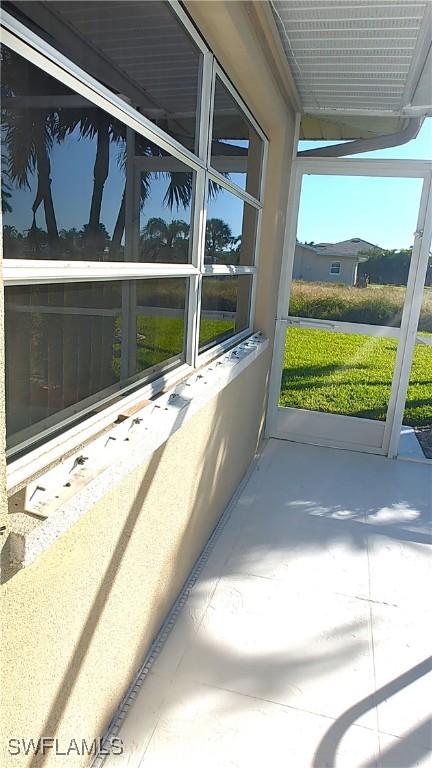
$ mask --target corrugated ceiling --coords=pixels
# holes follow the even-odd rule
[[[317,126],[317,118],[325,112],[347,114],[376,115],[376,120],[370,121],[371,129],[364,128],[364,135],[375,133],[380,122],[377,112],[387,121],[387,129],[395,130],[396,121],[401,128],[406,120],[394,120],[412,100],[431,41],[431,2],[417,2],[408,0],[273,0],[272,7],[281,39],[301,100],[304,112],[315,116],[312,133],[327,133]],[[341,124],[341,138],[352,138],[361,135],[351,124]],[[389,124],[388,117],[393,117]]]

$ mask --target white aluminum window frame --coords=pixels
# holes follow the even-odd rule
[[[24,448],[29,452],[13,461],[14,470],[20,463],[31,472],[34,461],[40,466],[41,454],[45,465],[59,459],[76,444],[88,440],[111,422],[116,413],[157,394],[235,345],[253,332],[257,269],[268,145],[266,136],[184,11],[176,0],[169,0],[169,5],[202,53],[201,79],[198,100],[198,154],[194,154],[82,69],[5,11],[0,11],[1,42],[6,45],[28,61],[111,115],[137,133],[149,139],[196,173],[191,223],[192,242],[191,264],[165,264],[122,262],[97,263],[93,262],[49,261],[8,259],[3,261],[4,286],[124,280],[177,277],[188,278],[188,288],[185,314],[185,361],[173,369],[165,371],[154,381],[143,380],[141,387],[135,382],[120,389],[123,401],[110,403],[119,393],[100,398],[98,403],[106,406],[101,413],[90,417],[80,424],[73,424],[77,415],[71,416],[7,452],[8,460]],[[216,76],[221,79],[263,142],[259,198],[253,197],[210,166],[210,155],[213,113],[213,101]],[[204,265],[204,255],[207,208],[207,192],[210,179],[258,210],[254,250],[250,266],[222,265]],[[207,276],[234,275],[249,274],[252,278],[248,328],[200,353],[198,349],[202,277]],[[46,440],[41,446],[31,451],[31,444]],[[49,433],[65,429],[52,440]],[[133,387],[133,394],[124,395]],[[86,408],[78,412],[85,416]]]
[[[330,274],[333,275],[340,275],[341,271],[341,262],[337,261],[339,262],[332,262],[330,268]]]

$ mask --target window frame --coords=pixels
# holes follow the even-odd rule
[[[258,202],[263,203],[264,181],[264,175],[263,171],[266,165],[267,158],[268,142],[267,138],[259,125],[235,88],[216,59],[214,60],[212,83],[212,97],[210,121],[208,153],[207,158],[208,167],[211,171],[212,176],[217,183],[224,181],[228,183],[228,189],[252,204]],[[214,96],[217,76],[236,102],[245,116],[262,140],[263,144],[261,162],[261,170],[259,192],[257,198],[251,195],[233,182],[227,182],[226,178],[219,172],[211,166],[211,147],[213,128],[214,102]]]
[[[190,232],[191,242],[191,263],[179,264],[124,262],[49,261],[16,259],[3,260],[4,286],[123,280],[136,280],[152,278],[186,277],[189,288],[185,310],[185,362],[163,372],[156,380],[130,384],[134,392],[127,394],[128,386],[123,387],[121,406],[115,399],[119,392],[97,401],[106,408],[75,425],[76,415],[61,419],[52,431],[64,430],[53,439],[48,436],[41,446],[45,431],[6,452],[8,460],[26,448],[28,453],[13,460],[13,466],[24,463],[29,467],[36,456],[46,456],[45,464],[56,454],[60,458],[68,447],[90,437],[112,421],[113,415],[141,400],[148,399],[234,346],[253,332],[257,271],[268,147],[266,136],[177,0],[167,0],[171,9],[201,52],[202,60],[198,98],[198,153],[194,154],[82,69],[4,10],[0,12],[1,42],[31,63],[115,118],[137,133],[150,140],[195,172]],[[211,149],[215,77],[219,77],[262,140],[262,151],[259,198],[255,198],[211,167]],[[229,192],[257,209],[257,223],[251,266],[221,265],[204,265],[207,206],[207,193],[210,179]],[[248,328],[200,353],[198,348],[201,307],[201,286],[203,276],[251,274],[252,278]],[[86,410],[76,409],[85,416]],[[39,446],[32,450],[32,442]]]
[[[329,274],[334,275],[340,275],[341,273],[341,261],[331,262]],[[337,267],[337,271],[334,271],[334,267]]]

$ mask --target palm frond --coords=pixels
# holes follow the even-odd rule
[[[168,187],[163,200],[164,204],[172,209],[174,206],[186,208],[190,205],[192,194],[192,172],[176,172],[178,171],[163,174],[165,178],[169,181]]]
[[[29,176],[33,173],[36,165],[36,156],[32,123],[32,117],[29,110],[9,111],[5,120],[5,139],[4,141],[7,152],[7,172],[10,179],[18,185],[19,189],[25,187],[30,188]]]
[[[141,172],[140,191],[140,209],[143,208],[147,200],[150,195],[151,189],[151,176],[150,172]]]

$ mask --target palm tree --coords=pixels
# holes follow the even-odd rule
[[[186,209],[191,203],[193,187],[193,171],[148,172],[144,170],[141,174],[140,187],[140,206],[143,207],[151,192],[151,183],[153,179],[164,178],[167,182],[167,187],[164,197],[163,203],[172,210],[174,206]],[[112,239],[111,250],[114,254],[119,251],[125,228],[126,200],[126,180]],[[155,144],[141,135],[135,134],[134,141],[135,145],[134,150],[135,155],[146,157],[166,157],[167,153]],[[126,174],[127,143],[118,163]],[[215,195],[216,185],[210,181],[210,193]]]
[[[63,141],[78,130],[80,138],[91,140],[96,139],[96,149],[93,170],[93,186],[88,223],[84,226],[86,248],[98,259],[98,245],[100,241],[101,213],[104,188],[109,175],[110,147],[114,144],[126,144],[126,127],[120,122],[102,110],[90,105],[78,108],[59,108],[59,120],[56,129],[56,137],[58,141]]]
[[[12,225],[3,225],[3,235],[4,253],[6,258],[23,258],[24,253],[25,241],[21,233]]]
[[[155,261],[185,261],[187,258],[187,253],[189,245],[189,225],[184,221],[176,219],[168,222],[158,217],[154,217],[149,219],[141,234],[140,244],[141,246],[140,250],[146,260]]]
[[[12,104],[4,107],[4,137],[7,150],[6,173],[10,181],[20,188],[30,188],[30,178],[33,173],[37,173],[37,187],[32,208],[33,215],[32,228],[36,228],[36,213],[43,204],[50,252],[59,246],[59,236],[51,187],[51,168],[50,155],[55,141],[60,142],[77,130],[82,138],[96,139],[96,150],[93,171],[93,188],[88,221],[85,231],[87,252],[97,251],[96,244],[100,241],[101,211],[104,189],[109,174],[110,148],[112,143],[123,144],[120,163],[125,167],[127,127],[102,110],[93,106],[75,108],[67,107],[16,107]],[[52,79],[42,71],[30,64],[10,50],[4,49],[2,56],[4,86],[1,91],[4,99],[13,101],[16,96],[31,97],[35,94],[53,95]],[[150,178],[162,177],[168,181],[163,203],[171,209],[175,206],[186,208],[191,204],[193,185],[193,171],[186,170],[151,174],[147,171],[141,174],[140,202],[142,207],[150,193]],[[119,252],[125,228],[126,198],[126,183],[121,201],[109,248],[111,258]],[[134,134],[134,156],[163,157],[168,154],[144,137]],[[4,180],[2,199],[5,212],[9,212],[11,191],[10,185]],[[71,96],[69,89],[57,82],[55,94],[65,96]],[[209,191],[210,197],[214,197],[219,191],[218,185],[211,181]]]
[[[110,247],[110,255],[114,258],[119,255],[125,227],[126,203],[126,181],[125,181],[122,198],[112,236]],[[145,202],[150,194],[151,187],[150,180],[150,173],[142,171],[140,181],[140,209],[144,206]],[[120,165],[126,174],[126,162],[127,150],[125,149],[120,159]]]
[[[164,178],[167,182],[167,187],[163,201],[164,205],[172,210],[174,206],[186,209],[191,204],[193,188],[193,172],[186,171],[155,172],[141,171],[140,204],[142,209],[151,192],[151,183],[153,179]],[[120,249],[125,227],[126,199],[126,181],[121,202],[113,233],[110,250],[114,255],[118,253]],[[166,157],[167,153],[143,136],[135,134],[135,155],[147,157]],[[209,180],[209,198],[214,199],[220,190],[220,186],[215,181]],[[127,144],[122,152],[119,162],[122,169],[126,173]],[[222,173],[228,177],[229,173]]]
[[[51,151],[58,121],[58,113],[47,107],[37,108],[22,107],[18,108],[13,107],[3,106],[2,125],[7,158],[6,167],[8,176],[11,181],[17,184],[18,188],[30,187],[29,176],[36,171],[37,177],[37,187],[32,209],[33,215],[32,228],[36,228],[36,212],[43,203],[49,245],[51,249],[58,239],[58,233],[51,188],[51,168],[49,156]],[[2,91],[3,99],[11,100],[15,97],[49,93],[51,88],[50,80],[46,74],[37,68],[30,65],[23,59],[12,51],[4,47],[2,51],[3,85]],[[59,84],[59,92],[68,90]]]
[[[12,213],[12,207],[9,201],[12,196],[12,189],[11,185],[7,179],[9,179],[8,173],[6,168],[7,162],[6,158],[2,153],[1,158],[1,209],[3,214],[8,213]]]
[[[227,252],[229,246],[231,246],[233,242],[233,237],[231,229],[228,224],[219,218],[212,218],[207,220],[206,229],[206,257],[212,262],[219,258]]]

